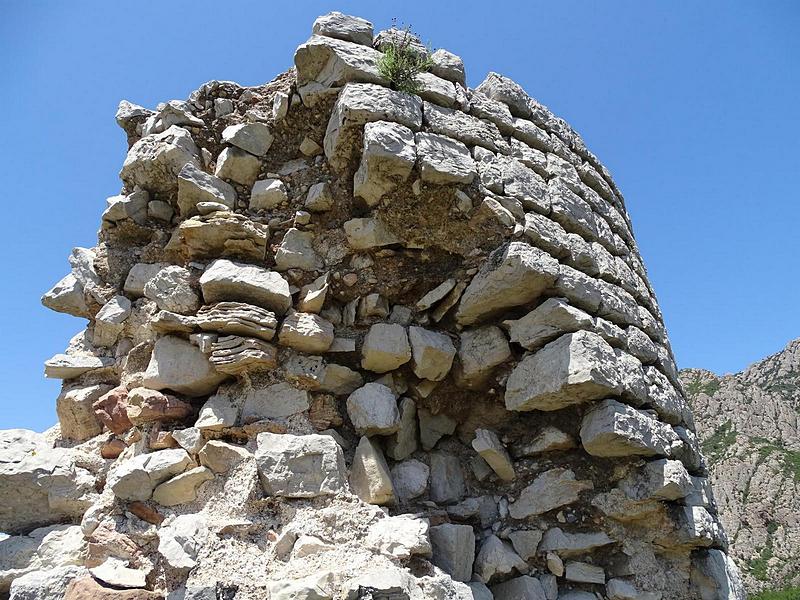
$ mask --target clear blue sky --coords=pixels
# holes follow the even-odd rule
[[[105,198],[119,192],[117,173],[125,157],[125,136],[113,120],[118,101],[123,98],[148,107],[170,99],[182,99],[208,79],[229,79],[248,86],[265,82],[292,65],[293,50],[308,37],[314,17],[334,9],[369,18],[379,30],[394,18],[412,25],[432,46],[446,48],[464,57],[470,86],[476,86],[490,69],[508,75],[573,125],[613,174],[626,199],[645,262],[659,298],[680,367],[701,366],[720,372],[737,371],[800,336],[800,213],[798,141],[800,137],[800,4],[796,2],[643,1],[409,2],[209,2],[205,0],[137,3],[0,0],[0,176],[4,230],[0,317],[3,347],[0,363],[0,426],[44,429],[55,422],[54,402],[61,382],[44,380],[41,365],[85,325],[81,320],[45,310],[38,297],[68,271],[67,255],[73,246],[93,246]]]

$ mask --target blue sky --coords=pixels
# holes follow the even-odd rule
[[[41,365],[85,325],[81,320],[44,310],[38,297],[68,271],[67,255],[73,246],[93,246],[105,198],[119,192],[118,172],[126,150],[124,133],[113,122],[117,103],[123,98],[148,107],[173,98],[182,99],[208,79],[229,79],[248,86],[265,82],[292,65],[293,50],[308,37],[314,17],[334,9],[369,18],[379,30],[394,18],[412,25],[431,46],[447,48],[465,58],[469,85],[476,86],[491,69],[515,78],[533,96],[571,123],[611,171],[626,198],[640,248],[660,301],[680,367],[701,366],[719,372],[737,371],[800,336],[798,141],[800,137],[800,5],[796,2],[641,1],[477,2],[209,2],[205,0],[137,3],[0,0],[0,176],[4,237],[0,321],[4,347],[0,364],[0,428],[27,427],[42,430],[55,422],[54,402],[61,382],[44,380]]]

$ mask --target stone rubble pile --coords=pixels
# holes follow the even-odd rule
[[[209,81],[185,100],[161,104],[153,111],[122,101],[116,117],[128,140],[120,194],[108,199],[96,248],[73,250],[70,273],[42,298],[46,307],[88,320],[88,326],[44,366],[46,376],[64,380],[57,407],[60,426],[41,435],[17,429],[0,433],[0,567],[0,592],[13,598],[325,599],[672,600],[745,598],[706,481],[707,473],[659,309],[639,254],[619,189],[575,131],[507,78],[492,72],[476,89],[466,88],[462,59],[442,49],[432,53],[433,68],[419,77],[419,96],[395,91],[377,69],[382,50],[399,32],[379,32],[366,20],[333,12],[315,21],[312,35],[295,53],[295,67],[264,86],[244,88],[231,82]]]

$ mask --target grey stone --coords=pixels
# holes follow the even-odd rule
[[[169,390],[192,396],[201,396],[213,392],[217,386],[228,376],[216,370],[207,357],[195,346],[180,338],[172,336],[165,336],[157,340],[154,346],[150,360],[142,380],[142,385],[155,390]]]
[[[450,504],[460,501],[466,492],[466,486],[459,458],[455,455],[442,452],[435,452],[430,454],[431,481],[430,498],[435,502],[442,504]]]
[[[497,436],[493,431],[485,429],[476,429],[475,433],[475,437],[472,442],[472,446],[491,467],[499,477],[505,481],[512,481],[515,477],[515,473],[513,464],[504,446]]]
[[[272,340],[275,334],[277,326],[277,320],[273,312],[254,305],[241,302],[219,302],[215,304],[203,306],[197,313],[197,325],[204,331],[255,337],[268,341]]]
[[[719,549],[710,549],[693,555],[691,569],[691,584],[701,600],[744,600],[747,596],[738,570],[732,559]]]
[[[600,567],[583,562],[573,561],[568,561],[565,566],[565,578],[569,581],[584,583],[605,584],[605,575],[604,570]]]
[[[549,298],[535,309],[520,319],[505,321],[504,326],[508,328],[511,341],[519,344],[529,350],[535,350],[564,333],[573,332],[583,329],[591,329],[593,325],[593,319],[589,314],[568,304],[563,298]]]
[[[230,144],[243,150],[255,156],[262,157],[267,153],[274,139],[274,137],[267,126],[262,123],[252,123],[233,125],[226,127],[222,133],[222,138],[223,142]]]
[[[95,414],[92,404],[112,388],[108,385],[93,385],[63,390],[56,400],[56,408],[62,437],[79,441],[83,441],[98,435],[102,432],[102,427]]]
[[[479,271],[469,284],[461,298],[456,314],[457,321],[463,325],[473,324],[492,314],[502,310],[532,302],[547,288],[555,282],[559,270],[557,261],[545,253],[527,244],[520,242],[513,242],[492,252]]]
[[[447,523],[430,528],[430,538],[433,551],[432,558],[433,563],[452,577],[455,581],[469,581],[472,577],[473,564],[475,557],[475,536],[471,526]]]
[[[206,467],[202,466],[193,468],[172,478],[156,487],[153,491],[153,500],[163,506],[174,506],[194,501],[197,497],[197,489],[206,481],[213,480],[214,476],[211,471]]]
[[[337,11],[333,11],[325,15],[318,17],[314,22],[312,29],[313,34],[325,36],[344,40],[368,46],[371,46],[373,41],[373,24],[362,18],[343,14]]]
[[[520,530],[511,532],[508,536],[512,543],[514,549],[521,558],[526,561],[536,556],[538,547],[543,535],[541,530],[537,529],[530,529],[528,530]]]
[[[555,527],[546,531],[539,546],[539,552],[543,553],[550,552],[555,552],[561,557],[570,557],[593,552],[597,549],[615,543],[605,532],[579,533],[574,533],[564,532],[561,528]]]
[[[634,471],[619,483],[619,487],[631,498],[637,500],[643,500],[654,498],[662,500],[673,501],[681,499],[687,496],[693,488],[693,482],[683,464],[679,460],[659,459],[647,463],[642,467]]]
[[[448,415],[441,413],[434,415],[426,408],[422,407],[418,410],[420,438],[423,450],[428,451],[432,450],[440,439],[444,436],[453,434],[457,425],[456,421]]]
[[[390,474],[398,499],[402,501],[413,499],[418,497],[425,493],[428,487],[428,481],[430,473],[429,467],[424,463],[415,459],[410,459],[399,462],[392,467]]]
[[[481,384],[491,373],[494,368],[509,359],[511,355],[509,344],[502,330],[495,326],[489,325],[461,331],[458,353],[458,361],[456,369],[456,382],[465,387],[470,387]]]
[[[580,492],[593,489],[593,483],[588,480],[576,480],[574,472],[570,470],[561,468],[554,468],[542,473],[535,478],[532,483],[522,490],[517,500],[509,505],[509,512],[513,519],[521,519],[545,513],[556,508],[574,503],[580,498]]]
[[[362,501],[372,504],[383,505],[394,504],[396,500],[396,495],[387,463],[379,446],[364,435],[360,440],[355,452],[350,474],[350,486],[353,491]]]
[[[432,62],[431,71],[434,75],[453,82],[465,85],[465,70],[463,60],[458,56],[444,49],[438,49],[431,54],[430,58]]]
[[[202,465],[209,468],[215,473],[227,473],[239,464],[253,455],[245,448],[231,444],[218,440],[211,440],[204,444],[199,453],[199,460]]]
[[[253,185],[257,178],[261,167],[261,162],[257,157],[237,147],[225,147],[217,158],[215,172],[215,176],[219,178],[232,180],[236,183],[249,187]]]
[[[410,342],[412,351],[412,368],[417,377],[433,381],[440,381],[445,378],[450,370],[456,351],[454,346],[449,337],[442,333],[431,331],[421,327],[411,326],[408,331],[408,338]]]
[[[144,288],[148,281],[154,277],[160,270],[166,266],[166,263],[136,263],[129,271],[124,284],[123,290],[126,294],[135,298],[144,296]]]
[[[512,545],[491,534],[482,543],[475,560],[474,570],[483,582],[488,583],[499,576],[506,575],[516,570],[521,571],[527,570],[527,563],[513,550]]]
[[[69,584],[72,580],[88,574],[86,567],[74,565],[67,565],[47,569],[32,571],[17,578],[11,583],[9,600],[31,600],[56,599],[63,598]]]
[[[56,354],[45,362],[45,377],[49,378],[64,379],[72,379],[89,372],[113,366],[115,362],[113,358],[84,355]]]
[[[44,306],[54,311],[72,315],[79,317],[87,317],[89,312],[85,297],[83,287],[75,276],[71,272],[57,283],[46,293],[42,296],[41,301]]]
[[[129,150],[120,173],[120,177],[130,189],[138,186],[152,193],[170,194],[177,190],[179,173],[188,162],[199,167],[199,151],[188,130],[174,125],[162,133],[147,135],[135,143]]]
[[[342,451],[333,438],[325,435],[312,434],[308,435],[276,434],[266,432],[258,434],[255,456],[262,485],[266,494],[292,498],[310,498],[322,495],[337,494],[345,488],[344,476],[345,468]]]
[[[362,346],[362,353],[361,368],[379,373],[391,371],[411,360],[412,353],[405,328],[399,324],[379,323],[372,325],[364,339]]]
[[[497,151],[497,143],[501,138],[500,132],[493,123],[482,120],[458,110],[438,106],[429,102],[425,102],[423,108],[423,120],[431,132],[451,138],[470,146],[480,146],[492,151]]]
[[[671,456],[681,444],[680,439],[673,429],[642,412],[612,399],[603,401],[584,416],[581,427],[580,436],[584,448],[590,455],[608,457],[638,455],[651,456],[655,455]]]
[[[397,244],[402,241],[388,229],[384,223],[377,218],[355,218],[349,220],[344,223],[344,228],[348,244],[352,249],[359,250],[363,250],[390,245]]]
[[[544,588],[539,580],[526,575],[522,575],[491,587],[495,600],[548,600],[545,594]]]
[[[655,593],[651,592],[641,592],[629,582],[619,578],[612,578],[606,584],[606,590],[609,600],[661,600],[662,596],[660,592]],[[736,599],[732,596],[728,596],[732,600]],[[711,598],[720,598],[716,595]]]
[[[417,415],[416,406],[413,400],[409,398],[402,398],[399,408],[400,419],[397,432],[387,439],[386,446],[386,454],[394,460],[398,461],[403,460],[415,452],[419,446],[417,440],[418,434]]]
[[[530,116],[531,112],[529,105],[530,98],[518,84],[509,78],[494,72],[490,72],[483,81],[475,89],[475,91],[483,94],[490,98],[507,104],[514,115],[524,117]]]
[[[219,203],[230,209],[235,208],[236,192],[232,186],[218,177],[206,173],[192,163],[187,163],[178,174],[178,191],[177,202],[180,215],[184,217],[190,216],[196,212],[198,204],[202,202],[211,203]]]
[[[275,252],[275,268],[279,271],[285,271],[291,269],[298,269],[308,271],[321,270],[325,264],[313,248],[314,235],[310,232],[301,231],[295,228],[290,228],[285,234],[280,245]]]
[[[124,296],[116,296],[105,304],[95,316],[94,332],[92,341],[96,346],[107,347],[113,346],[124,327],[125,322],[131,313],[131,303],[129,299]]]
[[[181,448],[160,450],[152,453],[137,455],[118,464],[109,474],[107,484],[118,498],[131,501],[144,501],[149,500],[155,487],[174,476],[185,471],[193,462],[185,450]]]
[[[413,132],[409,128],[399,124],[385,121],[377,121],[365,124],[364,129],[362,158],[359,168],[355,174],[353,193],[364,200],[368,206],[376,206],[384,196],[396,188],[398,184],[407,180],[416,161],[416,151]]]
[[[288,282],[279,274],[254,265],[238,263],[225,259],[217,259],[207,266],[199,281],[205,301],[209,303],[224,301],[237,301],[250,303],[272,310],[281,315],[291,307],[292,303]]]
[[[180,314],[194,314],[200,306],[200,299],[192,287],[192,277],[190,272],[185,268],[175,265],[164,266],[144,285],[144,296],[156,303],[160,309]]]
[[[310,403],[308,391],[297,388],[286,382],[280,382],[261,388],[256,388],[247,394],[241,413],[240,420],[245,423],[266,419],[278,419],[288,417],[308,410]]]
[[[477,174],[475,163],[465,145],[460,142],[441,135],[429,133],[416,133],[415,137],[418,159],[418,164],[422,180],[434,184],[450,184],[454,183],[469,184]]]
[[[253,211],[266,210],[272,210],[287,202],[288,198],[288,193],[285,185],[280,179],[270,178],[257,181],[253,184],[249,204],[249,209]]]
[[[557,450],[566,450],[577,446],[575,439],[570,435],[557,428],[550,426],[545,426],[532,440],[518,444],[512,448],[512,453],[515,457],[532,456],[545,452]]]
[[[367,384],[351,393],[346,402],[348,415],[357,433],[368,436],[377,435],[389,435],[398,431],[400,424],[400,415],[398,410],[396,396],[390,388],[380,383],[373,382]]]
[[[330,189],[330,185],[326,182],[320,182],[311,186],[308,190],[304,204],[305,208],[312,212],[323,212],[332,209],[334,205],[334,200]]]

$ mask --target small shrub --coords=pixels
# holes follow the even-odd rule
[[[383,54],[378,63],[379,73],[389,81],[392,89],[408,93],[417,94],[420,90],[420,85],[416,78],[418,74],[429,71],[433,64],[429,52],[420,52],[413,47],[414,36],[410,28],[406,27],[402,31],[399,40],[386,43],[382,48]]]
[[[750,596],[750,600],[800,600],[800,588],[792,588],[788,589],[775,591],[766,591]]]

